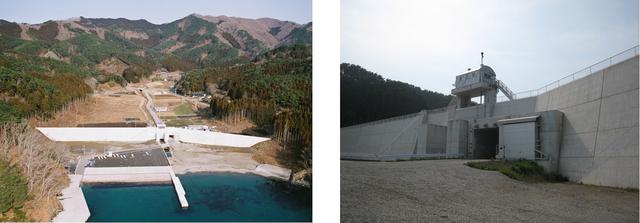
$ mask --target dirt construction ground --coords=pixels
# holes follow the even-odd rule
[[[526,183],[510,179],[498,172],[475,169],[462,165],[469,160],[426,160],[424,161],[384,162],[341,161],[341,222],[348,222],[567,222],[638,222],[638,192],[632,192],[619,189],[564,183]]]
[[[143,107],[145,101],[143,97],[133,94],[115,94],[119,92],[112,92],[96,94],[93,95],[83,102],[79,102],[73,105],[65,112],[59,114],[53,119],[45,123],[41,123],[40,126],[55,127],[74,127],[79,124],[94,123],[110,123],[127,122],[126,118],[133,119],[137,122],[149,122]]]

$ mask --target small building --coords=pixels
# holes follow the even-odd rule
[[[158,106],[156,107],[155,108],[156,112],[164,112],[168,111],[168,108],[165,106]]]

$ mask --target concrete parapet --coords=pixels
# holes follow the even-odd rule
[[[170,174],[172,171],[170,166],[146,166],[144,167],[89,167],[85,168],[85,173],[82,179],[82,183],[171,183],[172,181]]]

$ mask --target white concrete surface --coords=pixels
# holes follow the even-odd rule
[[[250,147],[258,143],[269,140],[269,138],[242,135],[225,133],[205,131],[177,128],[171,127],[166,128],[166,133],[174,133],[179,141],[189,143],[201,144],[210,145],[216,145],[234,147]]]
[[[143,93],[145,97],[147,100],[146,108],[149,114],[151,115],[153,120],[157,127],[163,128],[166,127],[165,123],[159,117],[157,114],[155,109],[154,108],[153,100],[146,90],[143,90]]]
[[[261,164],[256,167],[255,172],[258,172],[258,174],[263,176],[270,177],[274,177],[286,180],[289,180],[292,171],[289,169],[284,168],[268,164]]]
[[[90,212],[88,207],[84,196],[82,191],[80,187],[80,183],[82,179],[82,175],[69,175],[71,181],[68,187],[62,190],[62,196],[59,197],[61,203],[63,207],[63,209],[57,216],[53,218],[52,222],[86,222],[90,216]]]
[[[186,193],[182,185],[180,180],[175,174],[173,170],[170,171],[170,176],[172,180],[172,182],[181,206],[182,208],[186,208],[190,206],[189,205],[185,195],[186,195]]]
[[[144,142],[155,139],[156,127],[136,128],[111,128],[107,127],[103,128],[95,127],[86,127],[88,128],[80,127],[38,127],[37,129],[51,140],[56,141],[109,141],[132,142]]]
[[[82,178],[82,183],[102,183],[106,182],[123,183],[134,183],[157,182],[165,182],[169,183],[172,182],[170,174],[172,171],[170,166],[145,166],[143,167],[89,167],[85,168],[84,176]]]
[[[144,142],[156,139],[156,135],[161,136],[172,134],[179,140],[183,142],[199,144],[235,147],[250,147],[258,143],[269,140],[269,138],[249,136],[216,132],[194,130],[170,127],[166,128],[147,127],[145,128],[100,128],[68,127],[59,127],[51,128],[39,127],[37,129],[50,139],[54,141],[102,141],[125,142]]]

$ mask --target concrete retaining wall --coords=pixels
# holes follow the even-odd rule
[[[156,127],[136,128],[88,128],[77,128],[73,127],[67,128],[51,128],[39,127],[38,130],[50,139],[54,141],[61,141],[65,142],[72,141],[109,141],[132,142],[144,142],[155,139]]]
[[[346,159],[379,160],[396,160],[416,158],[443,157],[447,157],[446,144],[447,121],[448,115],[447,110],[441,109],[440,110],[424,111],[408,115],[347,127],[341,129],[341,158]]]
[[[172,171],[170,166],[148,166],[144,167],[86,167],[82,180],[83,183],[147,183],[152,182],[157,183],[161,182],[166,183],[171,183],[172,181],[170,174]]]
[[[371,123],[343,128],[341,130],[341,156],[344,158],[357,159],[370,157],[375,158],[383,155],[398,154],[412,154],[416,144],[417,135],[419,130],[419,126],[422,122],[424,117],[424,113],[420,112],[396,118],[378,121]],[[421,129],[423,133],[427,129]]]
[[[168,134],[173,134],[175,138],[183,142],[199,144],[224,146],[235,147],[250,147],[258,143],[269,140],[269,138],[240,135],[224,133],[194,130],[170,127],[166,128],[147,127],[145,128],[74,128],[76,127],[66,128],[36,128],[50,139],[54,141],[61,141],[65,142],[74,141],[102,141],[125,142],[144,142],[157,139],[155,136],[168,138]]]
[[[216,145],[234,147],[250,147],[258,143],[265,141],[270,140],[269,138],[249,136],[216,132],[194,130],[178,128],[165,128],[165,134],[169,133],[174,133],[177,135],[177,139],[182,142],[199,144],[212,145]]]
[[[637,56],[624,61],[536,97],[536,110],[558,110],[564,113],[559,165],[558,172],[573,181],[589,184],[609,186],[638,188],[638,109],[638,79],[639,65]]]

